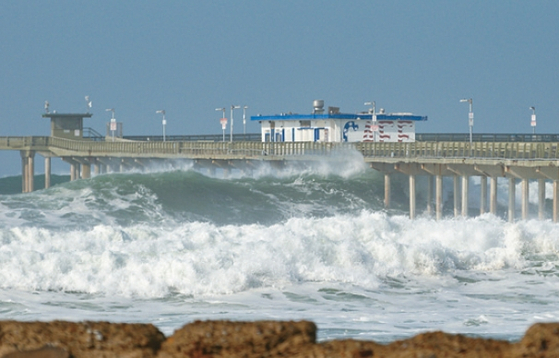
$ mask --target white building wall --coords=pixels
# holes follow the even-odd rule
[[[373,128],[372,120],[333,120],[315,120],[305,121],[305,126],[300,125],[302,121],[297,120],[275,121],[264,121],[261,123],[262,133],[262,141],[301,142],[311,141],[328,142],[362,142],[371,141],[386,142],[415,142],[415,121],[377,121],[378,131],[375,136]]]

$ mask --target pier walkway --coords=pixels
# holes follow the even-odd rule
[[[443,176],[452,177],[454,194],[454,215],[468,216],[469,178],[475,176],[481,177],[480,213],[490,212],[495,214],[497,210],[497,178],[508,178],[508,221],[515,221],[515,195],[516,181],[521,180],[521,213],[523,220],[529,217],[529,180],[538,180],[538,217],[545,220],[545,181],[553,182],[553,221],[557,222],[559,213],[559,141],[487,142],[443,141],[419,141],[411,143],[382,143],[364,142],[354,143],[237,141],[229,142],[201,141],[142,141],[124,140],[110,141],[73,140],[57,137],[35,136],[31,137],[0,137],[0,150],[20,150],[22,161],[22,192],[34,191],[34,158],[37,153],[45,158],[45,188],[50,186],[51,157],[58,157],[70,164],[71,180],[90,177],[92,173],[118,172],[133,167],[142,167],[153,161],[180,159],[192,160],[196,166],[212,171],[219,167],[226,173],[232,170],[249,170],[264,161],[276,166],[282,166],[288,161],[305,162],[323,160],[339,160],[343,156],[335,155],[349,150],[361,153],[364,161],[374,169],[384,173],[385,193],[385,207],[390,208],[390,191],[391,174],[398,172],[409,175],[409,210],[411,219],[416,217],[416,176],[423,175],[428,177],[427,200],[427,212],[441,219],[442,213]],[[488,195],[488,178],[490,182]]]

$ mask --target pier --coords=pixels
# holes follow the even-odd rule
[[[110,172],[121,172],[131,168],[141,168],[155,161],[190,159],[196,167],[214,171],[219,167],[226,174],[233,170],[249,171],[260,163],[265,162],[280,167],[289,161],[307,162],[340,159],[338,154],[349,150],[359,152],[370,167],[384,174],[385,196],[384,205],[390,209],[391,177],[396,172],[409,176],[409,216],[414,219],[417,215],[416,195],[417,191],[416,176],[427,176],[427,212],[438,219],[442,218],[443,177],[452,177],[455,216],[467,216],[469,211],[469,185],[471,177],[481,177],[480,215],[486,212],[497,214],[497,178],[508,178],[508,221],[515,221],[515,192],[517,180],[521,182],[521,219],[527,219],[529,215],[529,181],[536,180],[538,184],[538,217],[545,220],[545,183],[550,180],[553,184],[553,196],[552,221],[557,222],[559,218],[559,142],[478,142],[470,143],[463,141],[421,141],[410,143],[359,142],[355,143],[234,141],[230,142],[198,141],[143,141],[123,140],[111,141],[75,140],[50,136],[35,136],[31,137],[0,137],[0,150],[20,150],[22,162],[22,193],[34,191],[34,165],[37,153],[45,159],[45,188],[50,186],[51,158],[58,157],[69,164],[71,180],[90,178],[94,175]]]

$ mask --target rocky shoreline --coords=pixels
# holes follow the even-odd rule
[[[316,343],[317,326],[309,321],[267,321],[245,322],[219,321],[197,321],[186,325],[167,338],[152,324],[134,324],[99,322],[34,322],[0,321],[0,357],[11,358],[106,358],[113,357],[136,358],[164,358],[187,357],[200,358],[223,357],[243,358],[264,357],[353,357],[430,357],[559,357],[559,323],[538,323],[529,328],[523,338],[518,342],[476,338],[437,332],[423,333],[411,338],[384,345],[372,341],[338,340]]]

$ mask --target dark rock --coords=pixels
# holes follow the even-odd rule
[[[36,350],[19,351],[7,354],[2,358],[70,358],[69,353],[65,350],[60,348],[48,347],[44,347]]]
[[[99,322],[83,322],[79,323],[58,321],[48,322],[32,322],[0,321],[0,357],[9,353],[31,351],[43,348],[46,345],[50,347],[66,350],[72,357],[77,358],[85,357],[89,358],[104,357],[133,357],[150,358],[155,356],[165,338],[163,334],[155,327],[149,324],[130,324]]]
[[[213,321],[197,321],[178,330],[168,339],[163,344],[158,358],[189,357],[243,357],[247,358],[256,357],[268,357],[291,356],[309,346],[315,344],[316,336],[316,327],[314,323],[305,321],[297,322],[268,321],[248,322]]]
[[[528,329],[523,338],[517,345],[517,350],[519,354],[517,357],[559,357],[559,323],[538,323],[533,325]]]
[[[147,324],[128,324],[101,322],[30,322],[0,321],[0,358],[105,358],[113,357],[134,358],[173,358],[177,357],[208,358],[226,357],[233,358],[264,358],[281,357],[304,358],[366,358],[373,357],[396,358],[484,357],[537,358],[559,358],[559,323],[540,323],[530,327],[521,341],[515,343],[435,332],[423,333],[411,338],[384,345],[369,341],[347,340],[338,340],[316,343],[316,327],[313,322],[273,321],[241,322],[221,321],[198,321],[184,326],[167,339],[154,326]]]

